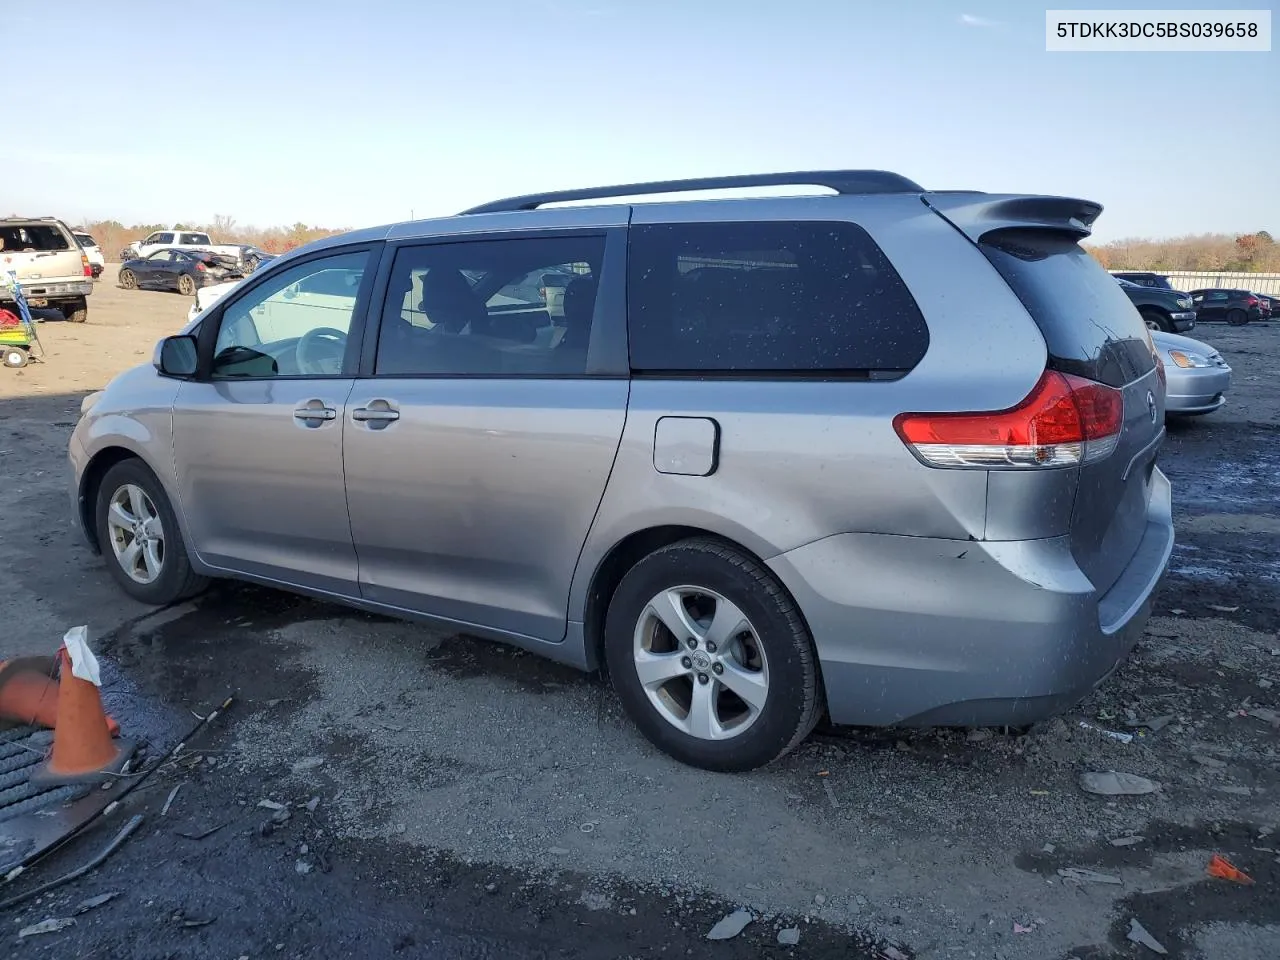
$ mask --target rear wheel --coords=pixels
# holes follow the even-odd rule
[[[112,575],[128,595],[144,604],[164,605],[195,595],[207,586],[208,580],[192,570],[175,514],[158,479],[139,459],[128,459],[109,469],[98,487],[95,506],[95,517],[98,539]]]
[[[85,323],[87,320],[87,300],[81,298],[65,305],[60,309],[65,320],[76,323]]]
[[[123,269],[119,273],[119,283],[122,288],[131,290],[137,288],[137,279],[135,274],[131,270]]]
[[[682,762],[705,769],[729,772],[755,769],[780,757],[800,743],[816,725],[821,709],[817,660],[809,632],[793,602],[767,569],[735,547],[710,539],[690,539],[665,547],[642,559],[623,578],[610,602],[605,627],[605,654],[611,680],[627,713],[651,743]]]
[[[1249,321],[1249,316],[1244,310],[1238,309],[1232,309],[1227,312],[1226,317],[1227,323],[1231,325],[1246,325]]]
[[[179,293],[185,296],[194,296],[196,289],[196,285],[194,280],[189,274],[183,274],[178,277],[177,288]]]
[[[1153,310],[1142,311],[1142,316],[1147,327],[1150,330],[1166,332],[1172,332],[1172,325],[1168,319],[1158,312]]]
[[[16,347],[5,347],[3,353],[3,362],[4,366],[12,368],[21,368],[27,364],[29,358],[26,350]]]

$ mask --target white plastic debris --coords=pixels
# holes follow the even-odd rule
[[[740,908],[717,922],[705,937],[709,940],[724,940],[731,939],[739,935],[754,919],[753,913]]]
[[[58,932],[74,924],[75,920],[71,918],[52,918],[21,929],[18,934],[20,939],[30,936],[39,935]]]
[[[1091,725],[1085,721],[1079,721],[1080,728],[1097,732],[1108,738],[1127,744],[1131,743],[1135,737],[1131,734],[1113,731]]]
[[[1123,884],[1122,879],[1117,876],[1101,873],[1083,868],[1069,867],[1056,870],[1058,875],[1064,878],[1081,882],[1090,882],[1119,885]]]
[[[798,927],[791,927],[779,930],[777,936],[777,941],[780,946],[796,946],[800,941],[800,931]]]
[[[96,686],[101,686],[99,663],[89,647],[87,640],[87,624],[69,629],[64,636],[63,642],[71,662],[74,677],[91,682]]]
[[[1152,793],[1158,788],[1158,784],[1146,778],[1128,773],[1113,771],[1087,772],[1080,775],[1080,786],[1086,792],[1098,795],[1113,796],[1142,795]]]
[[[1131,919],[1127,939],[1133,942],[1146,947],[1159,955],[1167,955],[1168,951],[1145,929],[1137,919]]]

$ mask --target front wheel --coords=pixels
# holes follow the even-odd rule
[[[88,311],[87,302],[83,297],[62,307],[61,311],[65,320],[75,323],[83,323],[87,322],[87,315]]]
[[[1143,311],[1142,315],[1145,325],[1149,330],[1163,332],[1172,332],[1172,324],[1164,317],[1160,314],[1154,311]]]
[[[29,358],[26,350],[15,347],[6,347],[3,353],[3,362],[4,366],[12,368],[21,368],[27,364]]]
[[[95,509],[97,535],[110,572],[127,594],[140,602],[160,606],[193,596],[207,586],[207,580],[192,570],[174,511],[158,479],[140,460],[130,459],[119,463],[108,470],[98,488]]]
[[[1249,321],[1249,316],[1244,310],[1234,309],[1227,312],[1226,316],[1226,320],[1228,324],[1235,326],[1246,325]]]
[[[714,771],[735,772],[750,770],[772,762],[798,745],[812,730],[822,712],[817,661],[810,635],[795,605],[768,570],[738,549],[713,539],[690,539],[665,547],[642,559],[623,577],[608,607],[605,632],[605,657],[612,682],[627,714],[653,744],[684,763]]]
[[[121,287],[127,290],[137,289],[137,276],[130,270],[126,269],[122,269],[119,274],[119,283]]]
[[[196,289],[196,285],[194,280],[189,274],[183,274],[178,277],[177,286],[178,292],[186,297],[194,296]]]

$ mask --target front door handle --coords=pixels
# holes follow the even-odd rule
[[[319,426],[321,422],[335,420],[337,416],[337,410],[326,405],[320,399],[313,399],[295,409],[294,414],[295,419],[302,421],[309,426]]]

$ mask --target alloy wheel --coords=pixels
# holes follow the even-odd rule
[[[152,583],[161,575],[165,557],[165,538],[163,526],[154,502],[142,488],[135,484],[125,484],[115,491],[109,503],[107,514],[107,523],[113,553],[122,570],[135,582],[143,585]]]

